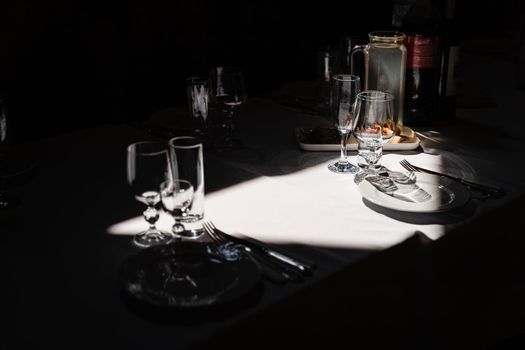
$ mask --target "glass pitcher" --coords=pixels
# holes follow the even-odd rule
[[[394,31],[379,31],[369,33],[369,43],[366,45],[358,45],[353,48],[351,52],[352,62],[355,62],[354,55],[358,52],[363,52],[365,57],[365,83],[364,90],[377,90],[390,93],[394,96],[394,109],[397,113],[397,125],[402,126],[403,122],[404,95],[406,62],[407,52],[404,43],[406,36],[402,33]],[[354,68],[352,64],[352,72]]]

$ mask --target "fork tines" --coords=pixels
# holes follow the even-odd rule
[[[406,160],[404,159],[400,161],[400,163],[406,170],[414,172],[417,172],[421,171]]]
[[[203,227],[205,231],[212,240],[213,242],[217,244],[221,244],[224,243],[224,239],[217,234],[215,230],[215,227],[209,222],[204,222],[203,225]]]

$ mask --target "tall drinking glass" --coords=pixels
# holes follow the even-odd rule
[[[356,122],[354,130],[354,134],[358,142],[358,164],[363,167],[366,174],[375,174],[380,169],[383,150],[383,144],[389,141],[394,135],[396,121],[394,111],[394,95],[381,91],[373,90],[361,91],[357,96],[355,106],[354,115]],[[360,159],[365,160],[362,164]]]
[[[360,89],[360,79],[358,76],[345,74],[333,75],[331,79],[330,100],[330,114],[341,137],[341,146],[340,159],[328,165],[328,169],[337,173],[356,173],[359,169],[357,166],[349,162],[347,158],[347,141],[353,129],[354,123],[353,106],[357,95]]]
[[[197,138],[189,136],[174,137],[169,141],[170,157],[173,180],[183,180],[190,183],[193,187],[193,200],[180,219],[186,228],[180,232],[173,232],[180,236],[192,238],[200,236],[204,231],[202,225],[202,221],[204,217],[204,184],[203,145]]]
[[[224,146],[229,147],[235,146],[240,142],[232,137],[236,125],[239,106],[247,101],[246,89],[242,71],[239,67],[216,67],[211,70],[210,75],[210,98],[214,106],[215,112],[221,115],[221,119],[220,125],[224,130],[225,134],[223,142]]]
[[[209,80],[205,77],[195,76],[187,78],[187,87],[188,101],[190,112],[193,118],[193,122],[195,125],[195,133],[204,139],[206,134],[206,123],[208,115],[209,86]]]
[[[147,247],[155,245],[167,243],[172,240],[173,236],[171,233],[166,233],[158,230],[155,225],[158,220],[159,216],[157,208],[161,200],[159,190],[162,183],[171,178],[171,170],[169,164],[168,150],[164,144],[146,141],[132,144],[128,146],[127,153],[127,180],[135,199],[148,206],[143,213],[144,219],[150,224],[148,229],[135,235],[134,242],[138,247]]]
[[[184,226],[181,222],[188,214],[189,209],[193,200],[194,190],[193,186],[190,182],[183,180],[171,179],[161,184],[161,197],[163,208],[174,218],[175,222],[171,229],[176,236],[180,234],[186,230]]]

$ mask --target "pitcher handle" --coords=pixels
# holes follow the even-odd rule
[[[351,68],[351,73],[353,76],[355,71],[354,67],[355,63],[354,56],[357,52],[362,52],[364,53],[365,48],[366,50],[366,45],[355,45],[351,50],[350,54]],[[364,77],[360,77],[362,78]],[[364,79],[360,79],[362,80]]]

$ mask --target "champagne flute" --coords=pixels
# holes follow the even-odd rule
[[[336,173],[356,173],[359,169],[357,166],[349,162],[347,158],[347,141],[353,129],[354,123],[353,107],[355,100],[360,88],[360,79],[357,75],[339,74],[331,77],[330,102],[330,114],[341,137],[341,144],[340,159],[328,165],[328,169]]]
[[[171,233],[162,232],[157,229],[155,225],[159,217],[157,206],[161,201],[159,190],[162,183],[171,177],[171,168],[169,165],[169,160],[167,147],[163,144],[155,142],[144,141],[129,145],[127,151],[127,180],[133,194],[138,201],[144,203],[147,207],[143,213],[144,219],[150,224],[148,229],[135,235],[134,242],[138,247],[147,247],[167,243],[172,240],[173,236]]]
[[[354,134],[358,142],[358,158],[364,159],[364,163],[359,163],[364,169],[364,175],[372,174],[376,174],[381,167],[383,144],[387,142],[394,136],[395,132],[396,119],[394,113],[394,98],[392,94],[386,92],[374,90],[361,91],[357,96],[354,111],[356,122],[354,130]]]
[[[184,233],[186,230],[183,224],[181,223],[182,219],[188,216],[188,212],[191,207],[192,201],[193,201],[194,189],[192,185],[189,181],[177,179],[173,179],[162,183],[160,189],[162,204],[164,209],[174,218],[175,222],[172,228],[173,234],[181,236],[187,236]]]
[[[233,134],[235,127],[239,106],[246,102],[247,98],[245,85],[242,70],[237,67],[216,67],[211,70],[210,75],[210,89],[211,91],[210,98],[215,108],[221,113],[224,118],[221,127],[225,130],[224,142],[226,147],[233,147],[238,145],[239,141],[233,139]]]

